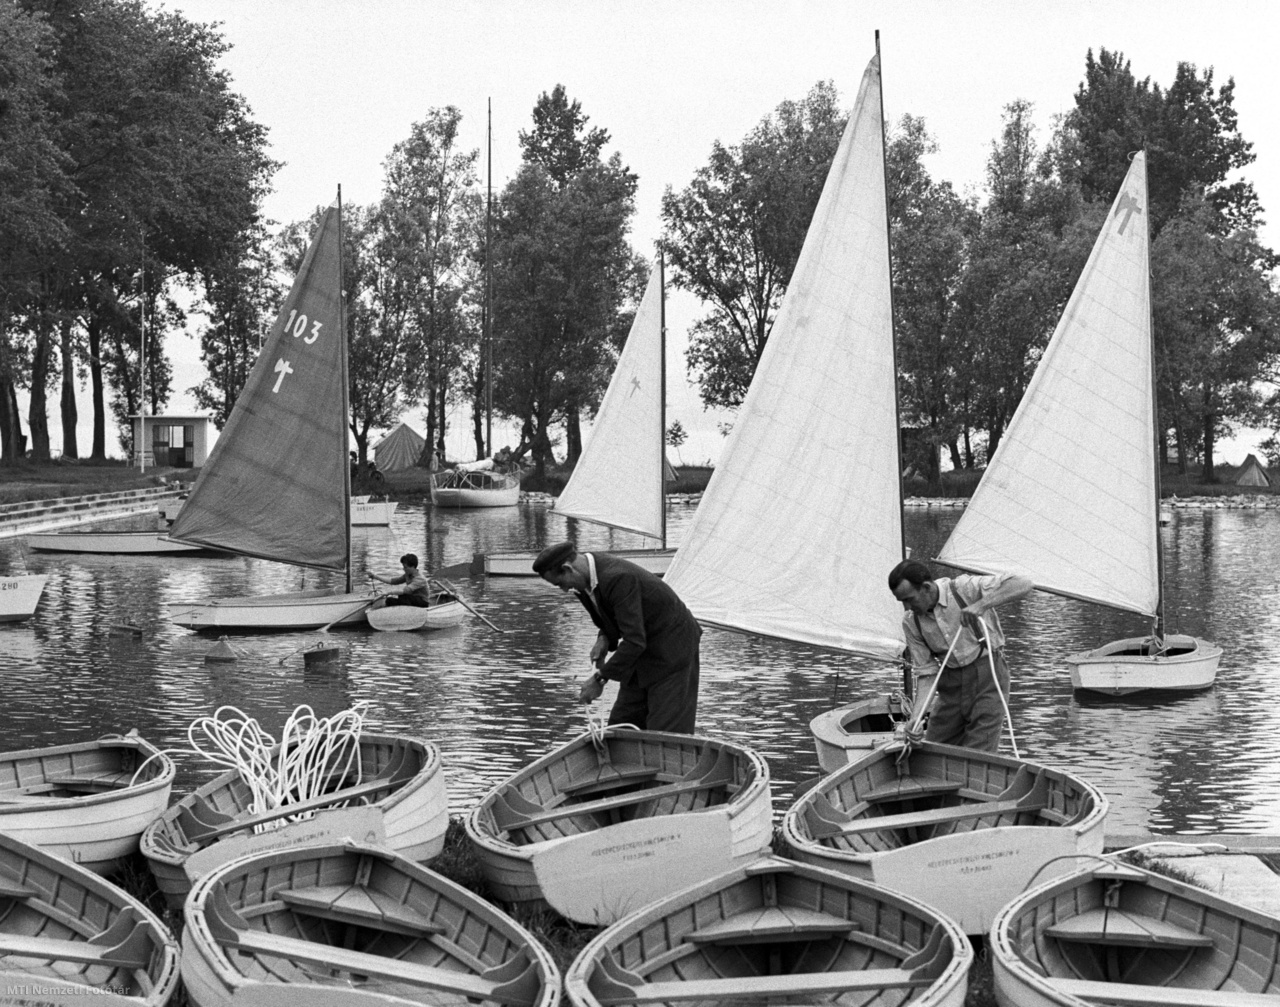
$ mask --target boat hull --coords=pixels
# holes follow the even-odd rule
[[[48,575],[20,575],[0,578],[0,623],[25,621],[33,615],[48,579]]]
[[[433,486],[431,490],[431,498],[433,505],[443,508],[472,509],[515,506],[519,503],[520,487],[518,483],[512,486],[493,488],[438,488]]]
[[[892,742],[895,737],[894,724],[904,720],[903,704],[895,693],[848,704],[820,714],[809,722],[820,767],[824,773],[832,773],[873,749]]]
[[[537,577],[531,566],[538,553],[531,551],[517,551],[484,554],[484,573],[491,576]],[[635,549],[623,550],[592,551],[597,555],[604,555],[629,561],[658,576],[664,575],[675,553],[675,549]]]
[[[566,974],[567,999],[576,1007],[596,1007],[625,998],[628,992],[646,1002],[663,999],[653,984],[667,984],[673,1000],[718,1003],[763,1001],[773,994],[808,992],[816,1002],[853,1007],[870,1001],[926,1007],[962,1007],[974,953],[966,936],[957,925],[921,902],[835,873],[775,858],[764,858],[664,898],[607,928],[585,947]],[[696,984],[707,986],[702,996],[689,990]],[[889,982],[877,986],[872,977],[878,973]],[[891,981],[911,977],[898,988]]]
[[[410,738],[365,733],[361,739],[361,756],[365,779],[396,769],[389,782],[390,792],[368,804],[352,808],[330,808],[300,822],[266,832],[230,836],[196,850],[187,835],[183,811],[200,813],[196,805],[202,804],[225,816],[246,818],[253,797],[234,768],[202,786],[154,819],[142,834],[140,848],[161,891],[172,908],[180,908],[194,880],[231,859],[252,852],[346,838],[364,839],[372,835],[390,849],[414,861],[427,862],[441,853],[448,822],[447,796],[439,749],[434,744]]]
[[[1167,652],[1150,654],[1150,637],[1129,638],[1113,642],[1095,650],[1072,655],[1065,659],[1070,668],[1072,688],[1114,695],[1125,695],[1142,691],[1195,691],[1213,686],[1223,649],[1200,639],[1185,635],[1167,635],[1165,639]]]
[[[315,845],[238,858],[207,876],[195,888],[184,910],[182,977],[192,1001],[201,1006],[344,1007],[465,1003],[464,996],[482,997],[487,987],[508,983],[506,997],[494,991],[492,1001],[527,1007],[553,1007],[559,1002],[561,980],[552,958],[525,929],[482,899],[458,885],[387,850],[361,843]]]
[[[1094,862],[1018,896],[999,912],[990,934],[994,989],[1000,1007],[1086,1007],[1094,1003],[1206,1005],[1229,1007],[1280,1001],[1280,920],[1202,890],[1128,865]]]
[[[998,911],[1033,878],[1057,875],[1071,868],[1069,856],[1101,853],[1107,801],[1098,789],[1070,774],[1012,758],[944,745],[919,743],[899,763],[902,747],[894,744],[870,752],[822,780],[790,808],[782,820],[782,834],[796,859],[889,887],[924,901],[959,923],[970,934],[985,933]]]
[[[220,554],[218,550],[171,540],[165,533],[150,531],[117,531],[113,532],[72,532],[31,535],[26,537],[26,545],[34,551],[116,555]]]
[[[178,626],[199,631],[235,629],[241,630],[287,631],[315,629],[330,625],[365,625],[367,606],[377,597],[372,593],[337,593],[324,590],[314,590],[280,595],[236,597],[201,603],[175,603],[168,606],[169,619]]]
[[[466,831],[492,892],[504,903],[546,904],[566,918],[595,925],[609,924],[641,905],[760,856],[772,839],[771,802],[768,768],[763,758],[743,746],[692,736],[614,728],[605,733],[603,754],[586,734],[539,759],[490,792],[465,820]],[[522,827],[511,813],[540,815],[549,803],[557,814],[556,819]],[[667,789],[663,796],[645,800],[643,796],[648,785]],[[583,806],[581,814],[564,814],[567,808]],[[598,810],[601,801],[617,805]]]
[[[440,596],[429,607],[420,607],[403,605],[374,608],[369,609],[366,616],[369,625],[378,631],[432,631],[459,625],[467,615],[466,610],[460,602]]]
[[[132,736],[0,754],[0,831],[101,875],[117,871],[122,861],[138,850],[141,834],[167,807],[175,773],[173,761],[140,737]]]
[[[0,832],[0,887],[4,892],[5,911],[0,920],[0,986],[6,1004],[100,1004],[115,1007],[162,1007],[171,998],[179,978],[178,945],[166,927],[141,902],[83,868]]]
[[[352,526],[389,526],[398,506],[397,502],[389,501],[371,502],[367,500],[358,501],[353,497],[350,509]]]

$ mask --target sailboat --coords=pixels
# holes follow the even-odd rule
[[[168,534],[174,540],[250,556],[346,574],[346,590],[315,589],[283,594],[179,603],[169,606],[169,619],[185,628],[291,630],[362,621],[376,594],[351,592],[347,342],[341,299],[341,209],[337,200],[325,211],[289,294],[209,459]]]
[[[492,406],[491,265],[489,245],[492,198],[492,131],[490,110],[488,134],[488,180],[486,209],[483,329],[486,411],[486,446],[491,457],[434,472],[431,477],[430,494],[433,506],[449,508],[484,508],[514,506],[518,504],[520,493],[520,475],[518,471],[504,472],[496,470],[492,456]]]
[[[1152,635],[1125,639],[1067,658],[1073,687],[1118,695],[1144,690],[1198,690],[1213,685],[1222,648],[1191,636],[1165,634],[1161,543],[1159,533],[1159,475],[1150,292],[1148,210],[1145,151],[1137,153],[1085,267],[1015,415],[971,501],[937,558],[948,565],[983,572],[1014,570],[1029,576],[1039,589],[1151,617]]]
[[[48,574],[30,574],[26,575],[11,575],[0,578],[0,623],[25,621],[33,615],[48,580]]]
[[[599,410],[588,441],[570,479],[553,506],[556,513],[637,533],[661,541],[660,549],[608,550],[608,555],[626,559],[660,575],[665,573],[675,551],[666,547],[665,495],[667,466],[664,451],[665,353],[664,264],[661,255],[652,273]],[[536,552],[510,552],[485,555],[485,573],[492,575],[533,576],[532,565]]]

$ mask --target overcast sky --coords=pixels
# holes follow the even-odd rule
[[[500,189],[519,167],[518,130],[529,129],[534,102],[558,83],[611,138],[606,154],[615,151],[640,178],[632,243],[642,255],[653,252],[663,189],[685,187],[716,141],[734,144],[783,100],[802,98],[818,80],[833,80],[847,109],[881,32],[885,110],[891,123],[904,113],[923,117],[941,149],[927,163],[934,177],[981,194],[987,158],[1005,106],[1016,98],[1032,101],[1041,144],[1049,139],[1052,119],[1071,108],[1089,48],[1123,51],[1135,75],[1168,86],[1180,60],[1215,69],[1215,84],[1234,77],[1240,130],[1258,157],[1243,175],[1254,183],[1269,219],[1262,238],[1274,248],[1280,241],[1280,67],[1275,48],[1280,8],[1273,0],[917,0],[790,2],[755,0],[467,0],[174,0],[165,6],[199,22],[218,22],[231,50],[223,60],[235,89],[246,97],[254,119],[268,127],[272,155],[283,163],[266,209],[276,222],[295,221],[332,198],[340,182],[345,201],[366,204],[380,198],[383,158],[431,108],[455,104],[463,114],[463,143],[484,153],[486,102],[493,101],[493,188]],[[680,453],[687,463],[718,457],[721,438],[686,377],[682,351],[687,329],[704,311],[692,296],[668,291],[668,422],[678,418],[692,435]],[[194,340],[174,339],[170,346],[178,365],[171,413],[194,409],[186,390],[203,376]],[[1227,444],[1217,457],[1236,464],[1253,445],[1248,438]],[[465,438],[449,441],[454,454],[463,453]],[[422,432],[421,409],[406,416]],[[82,422],[81,449],[86,450],[90,432]]]

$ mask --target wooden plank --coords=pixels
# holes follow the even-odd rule
[[[276,899],[308,915],[320,916],[342,922],[375,923],[383,928],[410,935],[440,934],[445,932],[445,928],[380,892],[358,886],[327,886],[294,890],[284,889],[273,893]]]
[[[908,777],[887,785],[882,786],[857,795],[860,801],[873,802],[895,800],[903,800],[954,793],[962,789],[962,784],[958,782],[942,781],[921,781]]]
[[[577,795],[655,779],[659,773],[657,768],[637,766],[620,770],[604,767],[595,776],[570,781],[559,787],[559,792],[568,795]]]
[[[322,966],[355,974],[386,979],[479,999],[493,999],[499,984],[474,975],[341,948],[334,946],[253,930],[236,930],[233,938],[224,938],[223,943],[232,945],[242,950]]]
[[[1056,923],[1045,930],[1046,936],[1069,942],[1124,946],[1139,946],[1213,947],[1212,939],[1204,935],[1152,917],[1129,913],[1119,908],[1100,908],[1087,911]]]
[[[706,926],[684,936],[683,940],[694,943],[743,943],[784,940],[807,940],[821,934],[845,934],[860,928],[856,922],[813,910],[796,907],[769,906],[753,911],[741,913]]]
[[[1159,986],[1052,978],[1048,980],[1056,990],[1086,1000],[1118,1004],[1151,1005],[1155,1007],[1276,1007],[1280,1002],[1280,995],[1166,986]]]
[[[553,810],[534,815],[514,817],[504,823],[503,828],[508,831],[582,815],[617,809],[648,801],[696,791],[725,786],[729,782],[722,779],[710,781],[695,780],[636,791],[614,797],[563,805]]]
[[[627,994],[601,995],[598,1000],[602,1005],[712,999],[762,999],[789,994],[843,992],[928,987],[934,979],[918,978],[907,970],[887,968],[847,971],[774,975],[647,983],[634,987]]]
[[[0,897],[15,899],[22,899],[39,896],[39,892],[34,889],[17,884],[6,879],[0,879]]]
[[[373,779],[354,786],[324,794],[308,800],[287,804],[255,816],[234,819],[223,825],[213,827],[194,836],[188,832],[188,839],[201,845],[205,845],[223,836],[250,829],[259,824],[310,811],[319,810],[340,802],[366,796],[380,791],[393,789],[395,785],[391,779]]]
[[[1045,804],[1037,802],[1027,803],[1023,800],[978,802],[964,805],[858,819],[845,824],[824,824],[820,831],[816,823],[810,822],[810,831],[814,838],[819,839],[837,835],[849,835],[893,829],[931,826],[982,817],[1020,812],[1037,812],[1044,809]]]

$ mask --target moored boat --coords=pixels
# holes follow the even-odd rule
[[[296,802],[261,814],[251,811],[253,794],[236,769],[229,770],[188,795],[153,821],[142,835],[141,848],[160,889],[172,907],[180,907],[193,881],[227,861],[250,852],[348,838],[377,841],[415,861],[425,862],[440,854],[448,822],[445,783],[438,746],[413,738],[365,733],[360,738],[361,779],[334,780],[330,791],[312,801]],[[306,813],[303,820],[282,824],[283,818]]]
[[[75,864],[0,832],[0,987],[5,1004],[100,1004],[106,1007],[162,1007],[171,998],[179,977],[178,945],[165,926],[137,899]]]
[[[25,537],[26,546],[33,551],[117,555],[168,555],[173,554],[228,555],[223,551],[171,540],[166,533],[154,531],[82,531],[33,534]]]
[[[506,473],[487,471],[471,471],[460,467],[441,471],[433,474],[430,487],[430,494],[433,505],[443,508],[481,508],[514,506],[518,504],[520,493],[520,476],[518,472]]]
[[[1168,634],[1161,638],[1152,636],[1122,639],[1093,650],[1070,655],[1064,659],[1070,670],[1072,688],[1114,695],[1125,695],[1142,691],[1195,691],[1207,688],[1213,684],[1223,651],[1219,646],[1188,635]]]
[[[423,607],[404,605],[387,605],[371,607],[366,614],[368,624],[378,631],[428,631],[446,628],[460,624],[466,616],[466,610],[456,596],[443,592],[432,592],[430,605]]]
[[[610,923],[641,905],[757,857],[770,846],[772,832],[769,775],[766,760],[746,747],[703,737],[636,730],[625,726],[606,729],[598,740],[587,733],[535,761],[489,792],[465,820],[466,831],[492,892],[505,903],[544,903],[568,919],[598,925]]]
[[[899,692],[857,701],[822,713],[810,720],[810,730],[813,736],[819,765],[824,773],[832,773],[875,748],[893,742],[898,725],[906,725],[909,709]]]
[[[1022,894],[1000,910],[990,934],[995,994],[1001,1007],[1088,1007],[1092,1004],[1193,1007],[1270,1007],[1280,1004],[1280,919],[1180,882],[1129,865],[1090,858],[1094,861]]]
[[[140,835],[167,807],[175,772],[173,760],[132,731],[125,736],[59,746],[0,753],[0,831],[98,873],[111,873],[122,860],[138,850]]]
[[[552,958],[527,931],[487,902],[453,882],[386,849],[361,843],[307,846],[247,856],[228,863],[199,882],[186,905],[181,976],[192,1000],[202,1007],[249,1005],[280,1007],[346,1007],[438,1004],[480,1001],[523,1007],[554,1007],[559,1001],[561,980]]]
[[[970,934],[986,933],[996,912],[1036,876],[1052,876],[1071,869],[1070,854],[1101,853],[1107,800],[1094,786],[1068,773],[1010,757],[933,743],[918,743],[907,749],[895,744],[873,750],[819,782],[787,811],[782,822],[783,836],[797,859],[881,884],[925,901],[957,922]]]
[[[17,575],[0,578],[0,623],[24,621],[33,615],[48,579],[47,575]]]
[[[315,629],[332,625],[340,626],[365,625],[367,609],[377,600],[378,595],[370,591],[359,593],[314,589],[287,594],[220,598],[208,601],[172,603],[167,608],[169,620],[181,627],[199,631],[235,629],[270,632]]]
[[[367,496],[363,499],[353,496],[351,500],[350,513],[350,521],[353,526],[388,526],[398,507],[397,502],[392,500],[376,501],[369,500]]]
[[[953,922],[921,902],[836,873],[775,858],[764,858],[662,899],[607,928],[585,947],[566,974],[566,992],[574,1007],[694,1001],[707,1005],[758,1002],[788,996],[840,1007],[876,1003],[925,1007],[960,1007],[964,1002],[973,951],[963,931]]]

